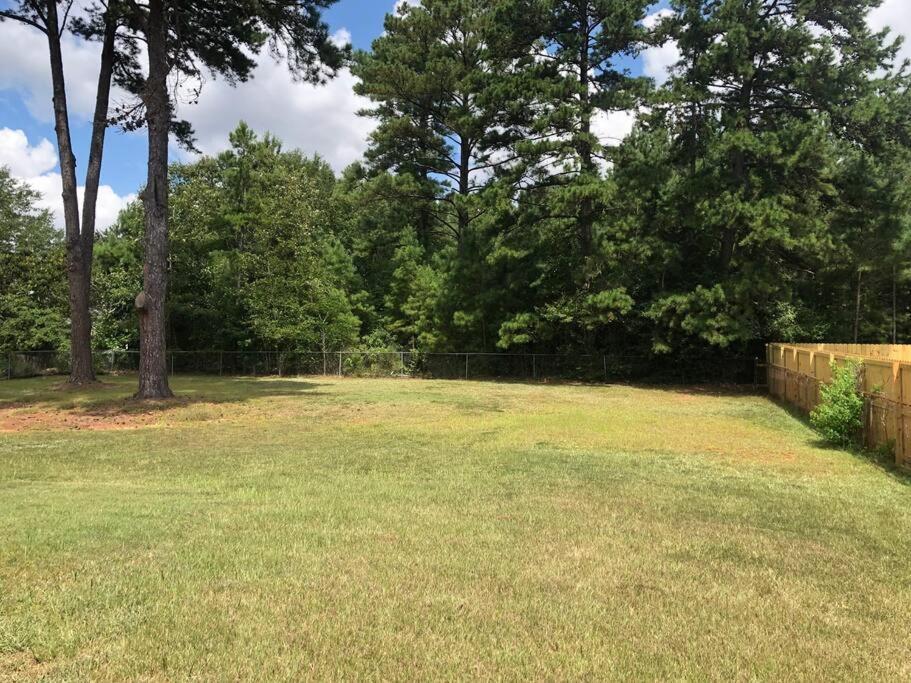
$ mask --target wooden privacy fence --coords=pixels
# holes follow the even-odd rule
[[[819,403],[821,385],[831,381],[833,363],[841,365],[849,361],[862,362],[861,389],[865,399],[863,426],[863,439],[866,446],[873,448],[885,446],[894,446],[896,463],[905,468],[911,468],[911,345],[821,344],[768,344],[767,349],[769,391],[772,395],[808,413]]]

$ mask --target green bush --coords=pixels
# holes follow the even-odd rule
[[[841,366],[832,363],[832,382],[821,387],[821,401],[811,414],[811,423],[829,441],[838,445],[845,446],[857,443],[861,432],[864,399],[858,388],[858,381],[862,366],[852,361]]]

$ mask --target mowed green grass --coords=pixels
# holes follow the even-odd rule
[[[126,401],[135,380],[123,377],[90,392],[58,391],[50,380],[0,382],[0,680],[168,680],[439,679],[572,680],[585,679],[911,679],[911,487],[906,480],[850,453],[825,448],[802,422],[761,396],[701,390],[326,378],[283,380],[176,378],[179,402],[151,408]]]

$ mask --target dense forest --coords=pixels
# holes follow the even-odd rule
[[[676,0],[655,21],[646,0],[425,0],[390,15],[372,50],[351,56],[358,92],[372,104],[362,114],[377,121],[365,158],[337,175],[326,163],[240,122],[225,153],[170,166],[167,345],[178,350],[266,350],[415,349],[434,351],[595,352],[685,358],[716,349],[741,355],[765,340],[904,342],[911,338],[911,97],[907,65],[897,62],[895,36],[870,32],[866,18],[875,0]],[[0,351],[66,348],[69,338],[63,240],[30,191],[0,169]],[[92,339],[96,349],[134,349],[140,341],[134,299],[142,287],[144,207],[139,201],[95,239],[91,284]],[[629,63],[644,48],[675,41],[681,58],[664,84],[630,74]],[[627,137],[610,126],[620,112],[635,112],[635,126]]]

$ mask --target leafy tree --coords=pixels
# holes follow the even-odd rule
[[[360,321],[353,313],[348,292],[355,279],[350,258],[334,235],[323,227],[338,223],[332,192],[333,179],[330,170],[319,160],[307,161],[296,155],[288,155],[286,164],[277,166],[260,187],[257,219],[251,222],[251,242],[247,264],[248,282],[245,293],[251,329],[259,338],[278,350],[308,350],[318,347],[324,351],[348,347],[356,341],[360,328]]]
[[[141,286],[142,270],[142,237],[143,211],[141,203],[133,202],[121,212],[116,223],[97,238],[94,253],[92,293],[93,347],[100,350],[137,350],[139,341],[134,300],[136,293]]]
[[[136,301],[139,312],[141,346],[138,398],[163,398],[172,395],[167,381],[165,304],[167,293],[168,233],[168,139],[172,130],[184,142],[190,144],[193,135],[188,123],[174,120],[174,103],[168,88],[168,76],[199,78],[206,71],[221,75],[232,83],[249,79],[256,64],[255,57],[267,44],[274,56],[284,57],[293,73],[303,80],[318,83],[333,75],[343,62],[346,51],[333,44],[320,13],[335,0],[204,0],[190,4],[168,0],[124,0],[121,7],[129,32],[118,55],[120,65],[115,81],[137,96],[137,106],[121,111],[121,122],[129,128],[146,127],[148,135],[148,179],[141,196],[145,210],[143,289]],[[144,45],[147,58],[146,69],[140,67],[140,44]]]
[[[384,34],[374,42],[372,52],[358,54],[353,71],[360,80],[355,90],[375,103],[365,114],[377,118],[380,125],[372,137],[368,157],[377,168],[413,174],[419,182],[418,196],[425,198],[427,209],[459,246],[465,245],[471,224],[485,213],[476,196],[490,186],[493,178],[515,161],[514,145],[523,138],[528,67],[533,61],[529,45],[513,39],[507,25],[509,2],[480,0],[428,0],[418,5],[403,5],[397,14],[387,15]]]
[[[64,257],[62,237],[54,227],[49,212],[35,208],[39,196],[26,186],[12,178],[6,168],[0,166],[0,352],[65,349],[67,345],[67,303],[65,283],[61,275]]]
[[[116,53],[117,35],[124,18],[120,1],[114,0],[91,8],[89,19],[80,18],[68,23],[74,0],[20,0],[0,10],[0,22],[6,19],[34,27],[46,36],[52,83],[54,118],[61,172],[66,243],[66,268],[69,290],[70,344],[70,383],[79,385],[94,382],[95,378],[92,356],[92,338],[90,301],[96,209],[113,74],[118,65]],[[99,72],[82,209],[81,224],[77,194],[76,160],[72,147],[61,39],[68,27],[77,34],[92,39],[97,38],[102,44]],[[63,8],[62,17],[58,5]]]
[[[626,247],[607,213],[614,186],[604,174],[620,134],[599,130],[612,113],[635,109],[649,90],[648,79],[633,77],[625,65],[650,39],[643,22],[649,2],[605,0],[546,0],[516,5],[527,32],[536,37],[535,56],[539,60],[536,97],[539,104],[530,139],[523,144],[526,159],[533,159],[534,179],[520,195],[515,228],[499,239],[492,258],[507,261],[533,295],[501,326],[499,344],[503,349],[518,345],[557,346],[568,344],[595,345],[597,335],[629,313],[633,304],[624,282],[622,261]]]
[[[340,200],[332,171],[323,161],[283,150],[279,141],[270,135],[258,136],[243,122],[230,135],[231,148],[216,157],[204,157],[193,163],[172,165],[170,172],[170,286],[166,305],[169,347],[185,350],[247,350],[306,351],[324,347],[330,351],[355,345],[362,325],[354,310],[363,292],[352,259],[342,242],[349,206]],[[99,241],[96,268],[100,291],[107,295],[95,301],[96,326],[117,349],[137,342],[130,334],[132,290],[141,261],[142,207],[137,203],[121,214],[119,222]]]
[[[603,138],[594,130],[598,119],[604,120],[607,114],[634,109],[647,91],[648,79],[632,77],[623,59],[636,56],[649,36],[642,22],[651,3],[647,0],[545,0],[537,4],[536,23],[529,28],[537,38],[536,56],[545,63],[539,74],[549,81],[545,95],[549,96],[534,127],[542,137],[541,152],[545,162],[545,188],[561,188],[562,193],[552,192],[549,200],[560,215],[575,228],[582,258],[589,256],[594,248],[593,226],[598,219],[601,190],[601,164],[610,161],[610,144],[620,139],[616,135]]]
[[[394,338],[400,345],[411,344],[409,325],[402,316],[402,309],[389,297],[396,271],[408,264],[415,268],[429,263],[433,254],[445,244],[445,237],[438,231],[436,222],[427,223],[427,207],[421,191],[420,181],[411,173],[396,175],[384,172],[369,174],[361,164],[355,164],[346,170],[335,189],[336,199],[343,208],[341,213],[349,218],[341,226],[340,238],[351,256],[359,281],[357,287],[364,295],[355,297],[353,304],[362,323],[364,336],[376,335],[380,338]]]

